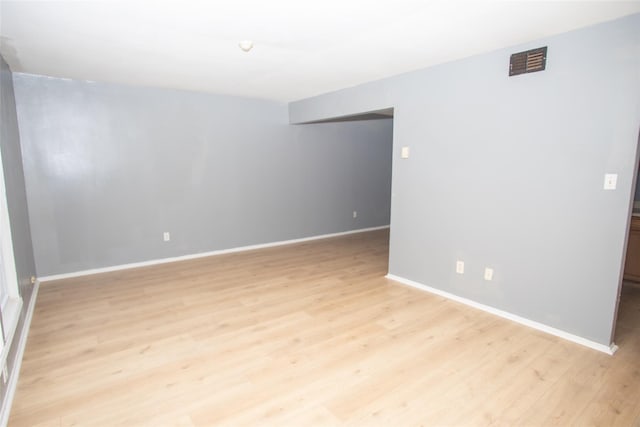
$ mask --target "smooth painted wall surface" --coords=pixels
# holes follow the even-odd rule
[[[19,292],[23,302],[20,316],[7,359],[9,377],[19,374],[14,368],[19,338],[23,331],[26,310],[32,296],[33,285],[31,283],[31,277],[36,275],[29,222],[25,182],[23,172],[20,139],[17,120],[12,73],[4,58],[0,57],[0,146],[2,157],[6,194],[9,213]],[[4,403],[7,385],[0,381],[0,401]]]
[[[506,311],[606,345],[611,343],[630,211],[640,123],[640,15],[633,16],[522,45],[367,84],[290,104],[290,122],[298,123],[390,107],[395,108],[390,273]],[[509,54],[548,45],[547,70],[508,78]],[[618,190],[603,191],[604,173],[618,173]],[[483,281],[484,267],[494,268],[493,282]],[[411,158],[400,160],[400,148],[406,145],[411,147]],[[455,274],[456,259],[465,261],[465,275]]]
[[[20,74],[14,74],[37,271],[42,276],[298,238],[389,224],[392,134],[392,120],[322,124],[301,127],[288,125],[287,106],[277,103],[235,97],[59,79]],[[162,237],[164,231],[171,232],[171,242],[164,243]],[[353,210],[358,210],[358,218],[352,219]]]

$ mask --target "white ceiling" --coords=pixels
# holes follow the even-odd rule
[[[305,1],[301,0],[125,1],[2,1],[0,5],[0,51],[14,71],[69,78],[163,87],[290,101],[520,43],[640,12],[640,2],[526,1],[340,0]],[[252,39],[255,47],[248,54],[238,49],[238,41]]]

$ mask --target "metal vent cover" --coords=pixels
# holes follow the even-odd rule
[[[546,66],[547,46],[539,48],[512,54],[510,58],[509,71],[509,76],[512,76],[527,73],[535,72],[544,70]]]

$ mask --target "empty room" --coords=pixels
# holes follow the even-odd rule
[[[640,11],[640,1],[322,1],[36,1],[0,0],[0,314],[1,337],[0,426],[549,426],[640,426]]]

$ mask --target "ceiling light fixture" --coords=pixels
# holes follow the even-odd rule
[[[250,40],[243,40],[239,42],[239,47],[245,52],[249,52],[253,47],[253,42]]]

